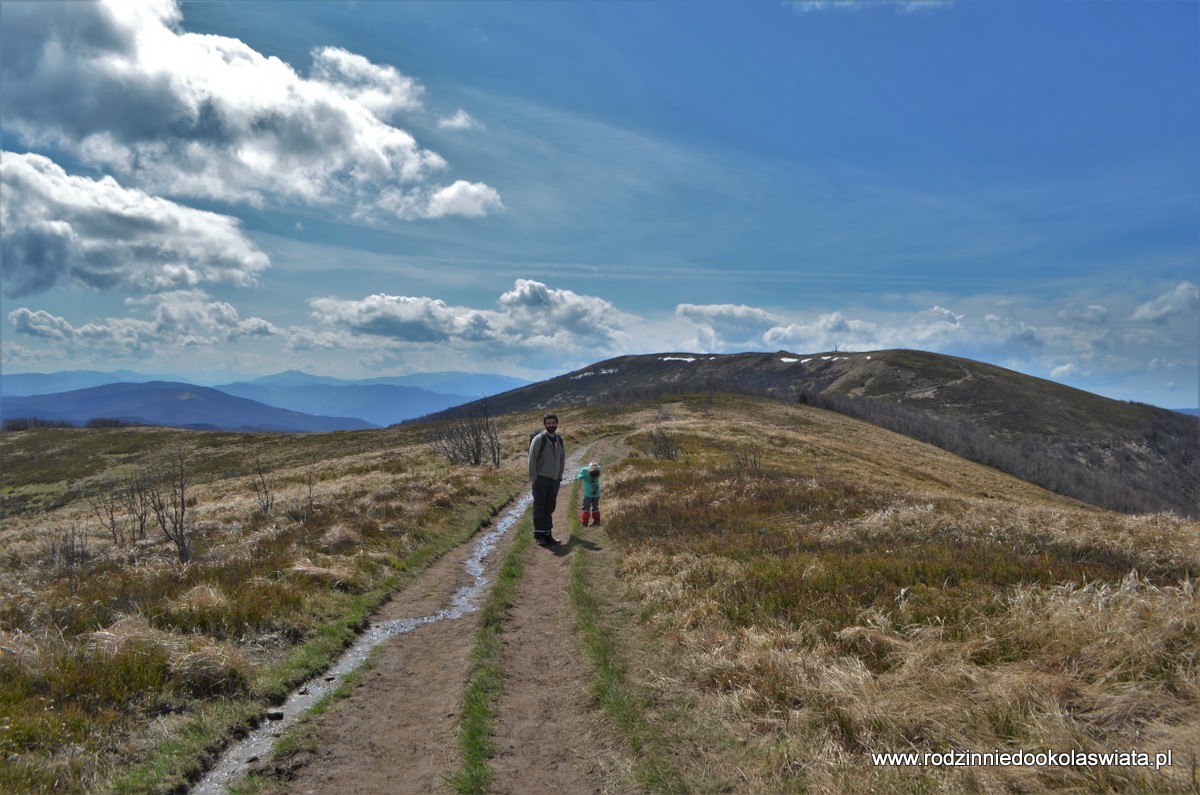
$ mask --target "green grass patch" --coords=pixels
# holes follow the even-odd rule
[[[503,560],[495,584],[480,611],[480,627],[471,652],[471,666],[463,699],[460,739],[463,756],[462,768],[451,777],[449,782],[456,792],[469,795],[486,793],[494,775],[490,762],[495,753],[493,739],[499,701],[503,692],[503,672],[501,660],[505,620],[516,599],[517,590],[524,573],[525,558],[532,545],[532,518],[528,513],[515,528],[516,538]]]
[[[148,760],[121,772],[95,789],[86,787],[78,791],[112,793],[116,795],[138,795],[187,791],[188,783],[195,780],[204,772],[204,762],[218,752],[222,746],[222,738],[257,722],[262,713],[262,703],[252,700],[241,699],[211,701],[204,704],[164,741],[158,745]]]

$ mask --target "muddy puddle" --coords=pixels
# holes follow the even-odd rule
[[[476,540],[464,567],[472,581],[455,592],[448,604],[432,614],[371,624],[333,666],[292,693],[282,706],[272,711],[271,718],[245,738],[227,749],[214,767],[191,790],[192,795],[224,795],[229,785],[246,772],[248,766],[269,755],[280,734],[308,711],[314,704],[337,688],[348,675],[362,665],[372,650],[382,642],[432,623],[457,619],[478,609],[477,601],[488,583],[484,571],[484,562],[500,540],[521,518],[532,501],[531,495],[527,493],[502,513],[495,525]]]

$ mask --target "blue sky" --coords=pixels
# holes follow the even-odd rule
[[[1198,406],[1200,334],[1200,3],[1188,1],[718,2],[246,2],[26,3],[0,2],[0,103],[3,276],[0,317],[4,372],[127,368],[212,382],[294,369],[349,378],[438,370],[493,371],[537,380],[624,353],[923,349],[976,358],[1113,397],[1178,408]]]

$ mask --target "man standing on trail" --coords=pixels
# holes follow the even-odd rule
[[[548,413],[543,418],[544,431],[535,434],[530,444],[528,459],[529,477],[532,485],[534,538],[539,545],[548,546],[560,543],[552,536],[553,514],[556,507],[557,497],[565,467],[565,446],[561,437],[557,434],[558,420],[556,413]]]

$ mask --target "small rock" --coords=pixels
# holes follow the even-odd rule
[[[273,721],[283,720],[284,716],[284,710],[277,708],[272,708],[267,711],[267,719]]]

